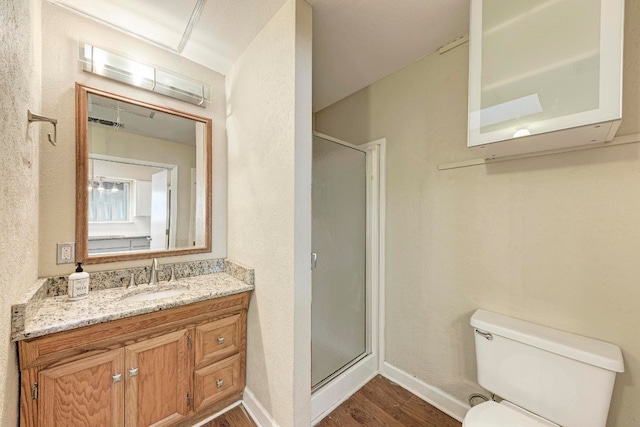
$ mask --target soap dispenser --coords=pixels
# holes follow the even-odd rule
[[[74,300],[78,300],[87,297],[89,292],[89,273],[83,271],[82,266],[82,262],[78,262],[77,267],[74,273],[69,276],[68,287],[68,293],[69,299]]]

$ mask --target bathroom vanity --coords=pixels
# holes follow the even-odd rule
[[[67,296],[67,278],[58,276],[42,279],[27,290],[22,300],[12,306],[12,341],[17,342],[20,370],[20,423],[21,427],[82,426],[191,426],[242,398],[245,378],[246,319],[250,293],[254,287],[253,270],[224,259],[198,260],[160,266],[155,258],[211,253],[212,119],[76,84],[76,245],[78,257],[88,265],[112,262],[154,259],[152,267],[137,267],[114,271],[97,271],[91,273],[89,297],[72,302]]]
[[[24,318],[24,330],[14,333],[18,346],[21,377],[20,425],[24,427],[47,426],[182,426],[192,425],[242,398],[245,379],[246,316],[252,284],[233,277],[232,273],[223,271],[179,280],[177,284],[161,283],[161,288],[142,285],[132,290],[123,287],[94,291],[84,300],[71,302],[64,296],[48,297]],[[168,290],[180,290],[177,296],[154,299],[154,294]]]

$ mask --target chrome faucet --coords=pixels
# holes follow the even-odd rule
[[[130,277],[129,286],[128,284],[127,288],[135,288],[136,286],[135,279],[135,275],[134,273],[130,273]]]
[[[150,276],[149,285],[153,285],[156,284],[157,280],[157,272],[159,268],[157,258],[154,258],[152,262]]]

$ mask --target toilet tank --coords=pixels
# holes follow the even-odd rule
[[[483,310],[477,310],[469,321],[474,329],[478,382],[482,387],[504,399],[564,427],[602,427],[606,424],[616,373],[625,371],[620,348],[616,345],[531,323]]]

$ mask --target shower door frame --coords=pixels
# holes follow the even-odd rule
[[[366,353],[321,383],[321,385],[313,390],[311,398],[311,419],[313,426],[381,371],[384,359],[383,338],[384,308],[384,266],[385,194],[385,167],[386,139],[380,139],[361,145],[357,145],[314,131],[312,135],[365,153],[366,157],[366,295]]]

